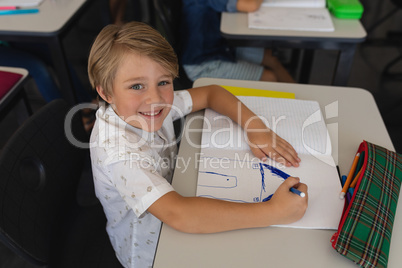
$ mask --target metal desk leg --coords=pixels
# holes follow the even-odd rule
[[[72,105],[77,103],[76,93],[73,86],[71,76],[70,69],[69,71],[67,60],[63,49],[61,41],[57,35],[53,37],[49,38],[48,43],[51,53],[55,71],[59,80],[60,87],[62,96],[68,103]]]
[[[343,44],[339,47],[341,47],[339,51],[337,62],[335,67],[334,76],[332,81],[332,85],[337,86],[347,86],[348,81],[352,67],[354,57],[356,49],[356,44]]]

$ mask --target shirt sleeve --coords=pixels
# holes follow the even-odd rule
[[[174,92],[174,99],[173,104],[171,110],[172,115],[172,119],[173,121],[183,117],[191,113],[193,105],[192,99],[190,93],[186,90],[180,90]]]
[[[227,11],[230,12],[237,12],[237,4],[238,0],[228,0],[226,7]]]
[[[112,181],[120,195],[133,210],[137,217],[140,217],[154,202],[167,193],[174,190],[170,183],[166,179],[159,175],[153,163],[145,158],[133,161],[119,161],[109,165],[110,174],[113,174]]]
[[[209,7],[210,7],[216,11],[219,12],[236,12],[237,10],[236,6],[238,0],[201,0],[203,1],[207,1]]]

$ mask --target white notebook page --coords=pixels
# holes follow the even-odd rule
[[[316,154],[331,155],[331,146],[326,126],[321,113],[318,102],[310,101],[290,99],[259,97],[237,96],[240,100],[265,122],[268,127],[291,144],[299,154],[308,154],[312,153]],[[245,138],[243,129],[235,123],[230,118],[221,115],[207,108],[204,117],[204,129],[202,137],[202,146],[212,148],[223,148],[231,150],[248,150],[249,147]]]
[[[326,1],[324,0],[264,0],[262,4],[262,6],[279,7],[315,7],[317,8],[326,6]]]
[[[339,198],[341,186],[335,164],[331,155],[329,136],[318,103],[313,101],[258,97],[238,97],[255,113],[268,123],[265,123],[295,148],[301,158],[300,167],[284,167],[269,159],[263,163],[253,155],[245,140],[243,130],[228,118],[209,110],[205,111],[205,117],[202,138],[202,145],[198,169],[197,196],[220,199],[237,202],[262,202],[272,195],[283,181],[281,177],[261,167],[268,165],[276,168],[292,176],[300,178],[302,182],[308,185],[309,206],[302,219],[294,223],[280,226],[285,227],[316,229],[337,229],[344,204]]]
[[[263,6],[258,10],[248,14],[248,27],[258,29],[288,30],[303,31],[316,31],[329,32],[334,31],[333,23],[330,15],[328,9],[324,8],[304,8],[282,7],[269,7]]]

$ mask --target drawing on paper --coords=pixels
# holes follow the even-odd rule
[[[241,202],[245,203],[267,201],[271,199],[274,193],[279,186],[289,175],[270,165],[263,163],[252,163],[251,169],[245,169],[246,172],[239,177],[229,174],[232,169],[228,168],[226,174],[208,171],[199,171],[198,189],[197,196],[219,199],[228,201]],[[266,173],[266,169],[271,172]]]

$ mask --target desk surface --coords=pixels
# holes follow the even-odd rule
[[[252,29],[248,28],[248,13],[233,13],[223,12],[221,20],[221,32],[224,37],[228,39],[243,37],[269,40],[275,40],[279,39],[281,40],[300,39],[304,41],[320,41],[324,40],[342,42],[347,42],[356,43],[364,41],[367,35],[365,30],[359,20],[352,20],[338,19],[332,16],[335,31],[331,32],[305,31],[278,30],[258,29]]]
[[[344,267],[356,267],[356,265],[336,252],[331,245],[330,240],[335,230],[309,230],[274,227],[241,230],[212,234],[188,234],[179,232],[163,224],[153,267],[268,267],[302,267],[331,267],[335,268]],[[372,95],[368,91],[357,88],[352,88],[246,81],[203,78],[196,81],[194,87],[211,84],[215,84],[281,91],[295,93],[297,99],[314,100],[319,101],[329,131],[333,148],[333,155],[340,168],[341,174],[347,174],[348,170],[360,143],[364,140],[374,143],[394,151],[393,145]],[[194,196],[196,192],[197,174],[197,160],[199,150],[189,144],[200,144],[201,132],[195,129],[202,129],[202,112],[198,112],[187,117],[185,133],[181,143],[173,181],[173,185],[176,191],[185,196]],[[389,268],[399,267],[402,262],[400,251],[402,247],[402,206],[400,204],[395,220],[390,253]],[[325,108],[334,105],[338,107],[338,116],[327,114]],[[184,165],[183,160],[190,161],[188,166]]]
[[[0,16],[0,35],[4,34],[23,35],[29,34],[30,35],[51,35],[61,30],[70,19],[87,0],[44,0],[38,8],[40,13],[15,15],[8,15]]]

